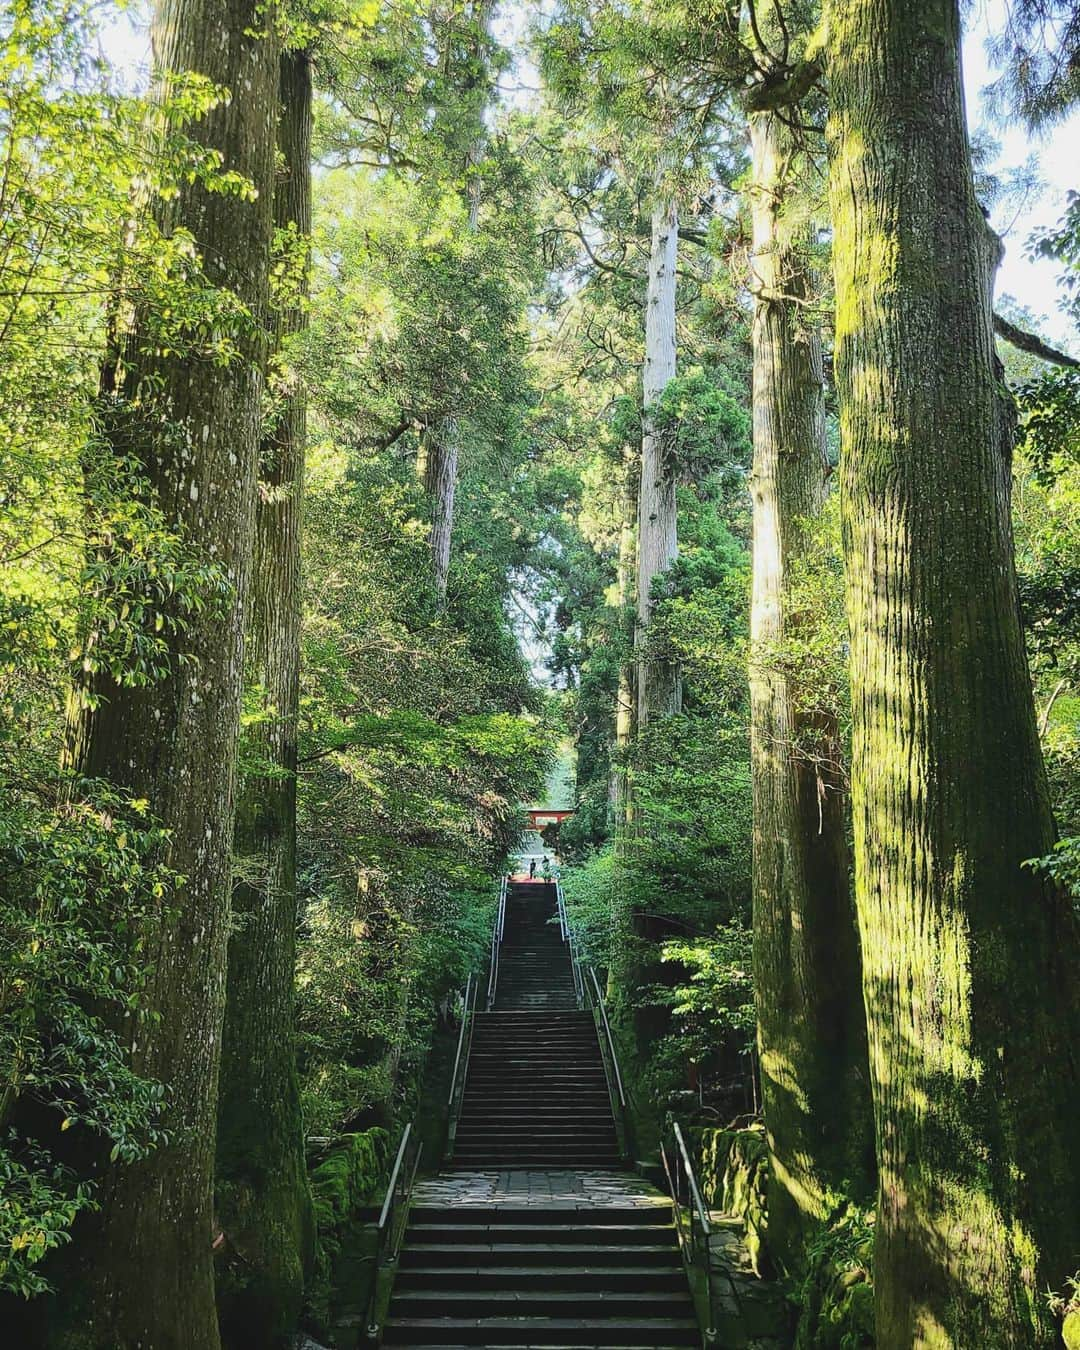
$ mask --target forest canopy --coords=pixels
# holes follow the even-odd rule
[[[19,1346],[74,1350],[223,1350],[359,1342],[349,1293],[382,1268],[365,1245],[409,1122],[431,1172],[453,1146],[454,1048],[501,939],[500,885],[535,861],[528,816],[572,764],[571,806],[540,848],[620,1077],[625,1170],[662,1180],[660,1144],[679,1123],[708,1195],[784,1308],[772,1347],[1080,1348],[1080,335],[1080,196],[1040,177],[1077,124],[1080,10],[1061,0],[1017,0],[977,19],[955,0],[554,0],[539,6],[476,0],[158,0],[145,10],[99,0],[10,0],[0,15],[0,1314]],[[1003,257],[1022,255],[1054,279],[1055,297],[994,289]],[[989,74],[983,100],[963,80],[975,43]],[[1017,136],[1032,157],[1008,169]]]

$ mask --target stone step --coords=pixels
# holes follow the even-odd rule
[[[494,1290],[535,1289],[566,1290],[639,1290],[643,1292],[659,1290],[687,1293],[686,1272],[676,1259],[675,1264],[618,1267],[614,1266],[584,1265],[579,1267],[540,1266],[455,1267],[450,1269],[431,1266],[403,1269],[397,1277],[395,1289],[409,1290],[414,1288],[460,1290],[464,1284],[470,1289]]]
[[[462,1239],[449,1246],[434,1242],[423,1243],[407,1238],[401,1254],[401,1267],[480,1268],[523,1266],[548,1268],[558,1266],[574,1268],[587,1267],[599,1259],[604,1267],[670,1266],[679,1257],[676,1249],[669,1240],[651,1244],[619,1243],[604,1245],[602,1254],[598,1254],[596,1244],[586,1243],[501,1242],[479,1243]]]
[[[465,1225],[489,1226],[504,1223],[514,1225],[527,1224],[532,1225],[573,1224],[585,1221],[592,1227],[638,1225],[672,1228],[672,1206],[670,1201],[663,1199],[645,1204],[593,1203],[583,1199],[577,1204],[512,1204],[502,1201],[485,1204],[466,1203],[416,1204],[410,1210],[410,1218],[418,1223],[432,1224],[446,1222]]]
[[[580,1288],[573,1290],[545,1289],[407,1289],[395,1294],[390,1307],[390,1317],[399,1318],[469,1315],[478,1318],[515,1316],[520,1317],[636,1318],[641,1316],[686,1318],[694,1315],[686,1283],[679,1291],[666,1290],[634,1291],[623,1289]]]
[[[410,1222],[407,1230],[410,1240],[430,1245],[436,1242],[492,1242],[516,1244],[529,1243],[548,1245],[576,1244],[582,1247],[612,1242],[620,1246],[635,1245],[654,1246],[663,1242],[674,1242],[675,1235],[672,1226],[629,1224],[593,1226],[579,1221],[575,1223],[553,1224],[431,1224]]]
[[[622,1318],[609,1321],[578,1318],[521,1318],[509,1316],[475,1319],[470,1317],[396,1318],[387,1322],[384,1335],[384,1344],[403,1346],[459,1345],[491,1347],[497,1343],[504,1346],[553,1347],[577,1346],[600,1347],[670,1347],[699,1345],[699,1334],[696,1322],[691,1318]]]

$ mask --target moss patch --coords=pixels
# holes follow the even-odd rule
[[[372,1216],[371,1209],[381,1199],[390,1150],[390,1134],[380,1126],[364,1132],[342,1136],[312,1170],[310,1179],[317,1230],[316,1270],[309,1293],[309,1309],[312,1320],[321,1330],[328,1324],[338,1268],[343,1259],[367,1248],[358,1229]],[[352,1271],[350,1297],[363,1298],[363,1291],[356,1286],[360,1275]]]
[[[760,1277],[767,1273],[767,1219],[766,1192],[768,1177],[768,1153],[763,1125],[755,1125],[742,1129],[703,1129],[698,1136],[699,1175],[705,1202],[710,1209],[719,1210],[740,1220],[744,1230],[744,1240],[755,1274]]]

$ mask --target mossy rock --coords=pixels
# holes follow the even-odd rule
[[[362,1133],[343,1136],[328,1155],[311,1172],[311,1186],[320,1237],[350,1220],[360,1208],[373,1202],[379,1193],[389,1152],[389,1134],[385,1129],[375,1127]]]
[[[342,1136],[311,1171],[310,1179],[317,1230],[316,1272],[308,1290],[308,1313],[320,1330],[326,1327],[334,1288],[337,1284],[335,1274],[344,1249],[364,1248],[364,1240],[356,1228],[371,1217],[371,1208],[381,1200],[390,1152],[390,1135],[383,1127],[374,1127],[366,1131]]]
[[[738,1218],[743,1225],[745,1242],[754,1273],[760,1277],[766,1272],[767,1229],[768,1225],[766,1190],[768,1178],[768,1152],[763,1125],[757,1124],[741,1129],[703,1129],[697,1134],[699,1168],[703,1197],[707,1206]]]

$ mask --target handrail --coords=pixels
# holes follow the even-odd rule
[[[407,1225],[409,1201],[422,1153],[422,1146],[410,1120],[405,1126],[390,1175],[378,1222],[374,1280],[367,1315],[366,1340],[377,1345],[381,1332],[379,1308],[384,1281],[380,1278],[397,1260]]]
[[[452,1075],[448,1106],[452,1107],[457,1085],[459,1067],[461,1063],[462,1050],[469,1013],[470,996],[474,979],[474,974],[470,973],[464,990],[462,994],[462,1014]]]
[[[681,1253],[687,1269],[696,1264],[704,1275],[704,1290],[706,1314],[703,1320],[703,1339],[706,1346],[714,1344],[717,1336],[714,1320],[716,1304],[713,1289],[713,1272],[710,1248],[711,1223],[700,1190],[691,1160],[678,1121],[670,1120],[670,1126],[677,1156],[669,1159],[665,1139],[661,1139],[660,1149],[662,1161],[673,1203],[673,1214]],[[683,1180],[686,1184],[686,1200],[684,1205]]]
[[[448,1122],[445,1158],[452,1159],[458,1121],[462,1105],[468,1064],[471,1051],[472,1032],[475,1022],[476,1004],[479,988],[479,981],[475,974],[471,974],[462,995],[462,1009],[457,1048],[448,1101]]]
[[[575,936],[568,917],[561,881],[555,877],[557,915],[559,917],[562,940],[568,944],[576,1000],[579,1007],[584,1006],[586,990],[577,952]]]
[[[620,1106],[625,1110],[626,1104],[626,1097],[615,1044],[607,1013],[606,1004],[594,968],[589,965],[588,970],[595,993],[595,1005],[600,1014],[602,1025],[611,1059]]]
[[[493,924],[486,1005],[487,1012],[494,1008],[497,985],[499,956],[504,931],[508,881],[504,875],[501,879],[499,898],[495,919]]]
[[[693,1166],[679,1125],[677,1121],[672,1121],[673,1134],[679,1150],[684,1171],[688,1184],[689,1192],[698,1215],[704,1237],[708,1238],[711,1232],[710,1221],[702,1199]]]

